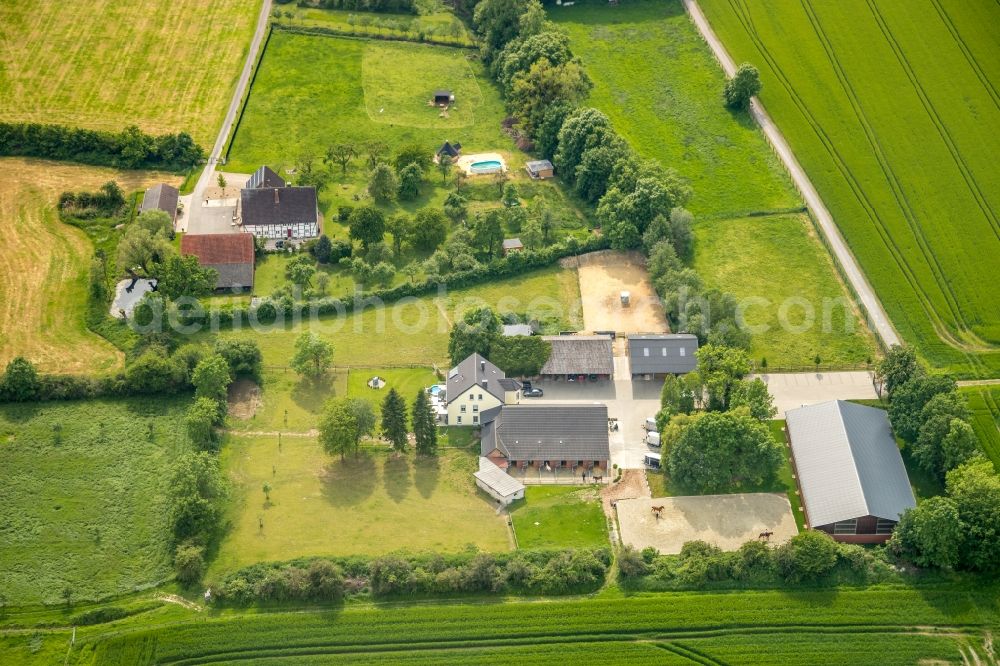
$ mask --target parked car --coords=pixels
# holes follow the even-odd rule
[[[598,376],[595,374],[589,374],[588,376],[588,380],[593,382],[598,380]]]
[[[532,382],[529,380],[521,380],[522,389],[524,390],[528,390],[532,388]]]
[[[649,432],[657,432],[657,426],[655,417],[647,417],[643,425],[643,429]]]
[[[528,388],[523,391],[522,395],[525,397],[542,397],[544,394],[543,389],[539,388]]]

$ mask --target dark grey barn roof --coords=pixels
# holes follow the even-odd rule
[[[690,334],[660,334],[658,335],[628,335],[630,368],[632,374],[661,374],[665,373],[682,374],[693,371],[698,363],[695,354],[698,348],[697,336]]]
[[[612,375],[614,371],[612,340],[607,335],[567,335],[563,336],[543,336],[544,340],[549,341],[551,345],[550,357],[540,371],[542,375],[579,374],[595,374]]]
[[[481,455],[485,456],[497,449],[510,460],[608,460],[610,456],[608,432],[608,412],[605,404],[543,404],[539,405],[505,405],[493,421],[483,426],[481,440]]]
[[[178,190],[169,184],[161,183],[147,189],[144,194],[143,200],[138,212],[142,213],[151,210],[161,210],[167,213],[173,221],[176,217],[179,194]]]
[[[786,411],[786,421],[803,501],[811,526],[820,526],[870,515],[897,522],[902,512],[916,505],[904,465],[884,410],[842,401],[831,401]]]
[[[282,187],[278,188],[252,189],[241,189],[241,208],[242,222],[244,226],[253,226],[274,225],[289,226],[297,224],[316,224],[318,219],[316,190],[312,187]]]
[[[526,162],[526,167],[530,172],[535,173],[545,170],[553,170],[554,167],[550,160],[534,160]]]
[[[505,397],[505,389],[501,382],[506,378],[505,373],[484,357],[477,353],[469,356],[449,371],[446,392],[449,402],[457,399],[473,386],[477,386],[497,398],[502,402]]]
[[[288,184],[275,172],[267,166],[265,164],[252,174],[246,185],[246,188],[253,189],[265,188],[284,187]]]

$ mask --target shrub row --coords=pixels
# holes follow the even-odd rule
[[[205,158],[204,150],[185,132],[154,136],[145,133],[133,125],[119,132],[73,128],[60,125],[29,123],[0,123],[0,155],[42,158],[77,162],[85,164],[121,168],[143,168],[182,171],[193,166]]]
[[[416,0],[298,0],[297,5],[301,7],[311,7],[329,9],[356,10],[375,12],[402,13],[407,12],[417,14]],[[280,0],[281,5],[291,0]]]
[[[347,558],[306,558],[289,562],[256,564],[228,575],[224,580],[211,586],[217,600],[238,604],[278,601],[336,601],[351,595],[370,595],[375,597],[440,596],[479,593],[514,593],[561,594],[591,591],[603,584],[612,559],[610,549],[533,551],[493,554],[468,551],[458,554],[393,554],[371,558],[358,556]]]
[[[298,34],[343,37],[355,37],[388,41],[414,42],[441,45],[456,48],[476,48],[462,38],[449,38],[427,34],[423,32],[394,34],[388,33],[367,32],[354,29],[343,29],[321,26],[305,26],[274,22],[273,28],[280,31]]]
[[[885,549],[867,549],[858,545],[836,542],[821,532],[805,531],[776,549],[763,541],[749,541],[735,551],[727,552],[703,541],[686,542],[677,555],[660,555],[655,549],[647,548],[640,552],[630,548],[624,549],[617,560],[623,579],[644,588],[665,589],[695,589],[716,587],[751,586],[771,587],[796,583],[821,584],[871,584],[889,581],[896,575],[885,556]]]

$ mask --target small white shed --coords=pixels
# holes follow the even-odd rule
[[[500,468],[487,458],[480,456],[479,463],[480,469],[474,475],[478,487],[502,504],[507,505],[518,499],[523,499],[525,486],[519,481]]]

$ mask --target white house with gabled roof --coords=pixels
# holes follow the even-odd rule
[[[449,371],[446,388],[448,425],[468,425],[477,426],[483,424],[483,413],[507,404],[519,404],[521,394],[521,385],[517,380],[506,378],[505,373],[478,353],[474,353]]]

